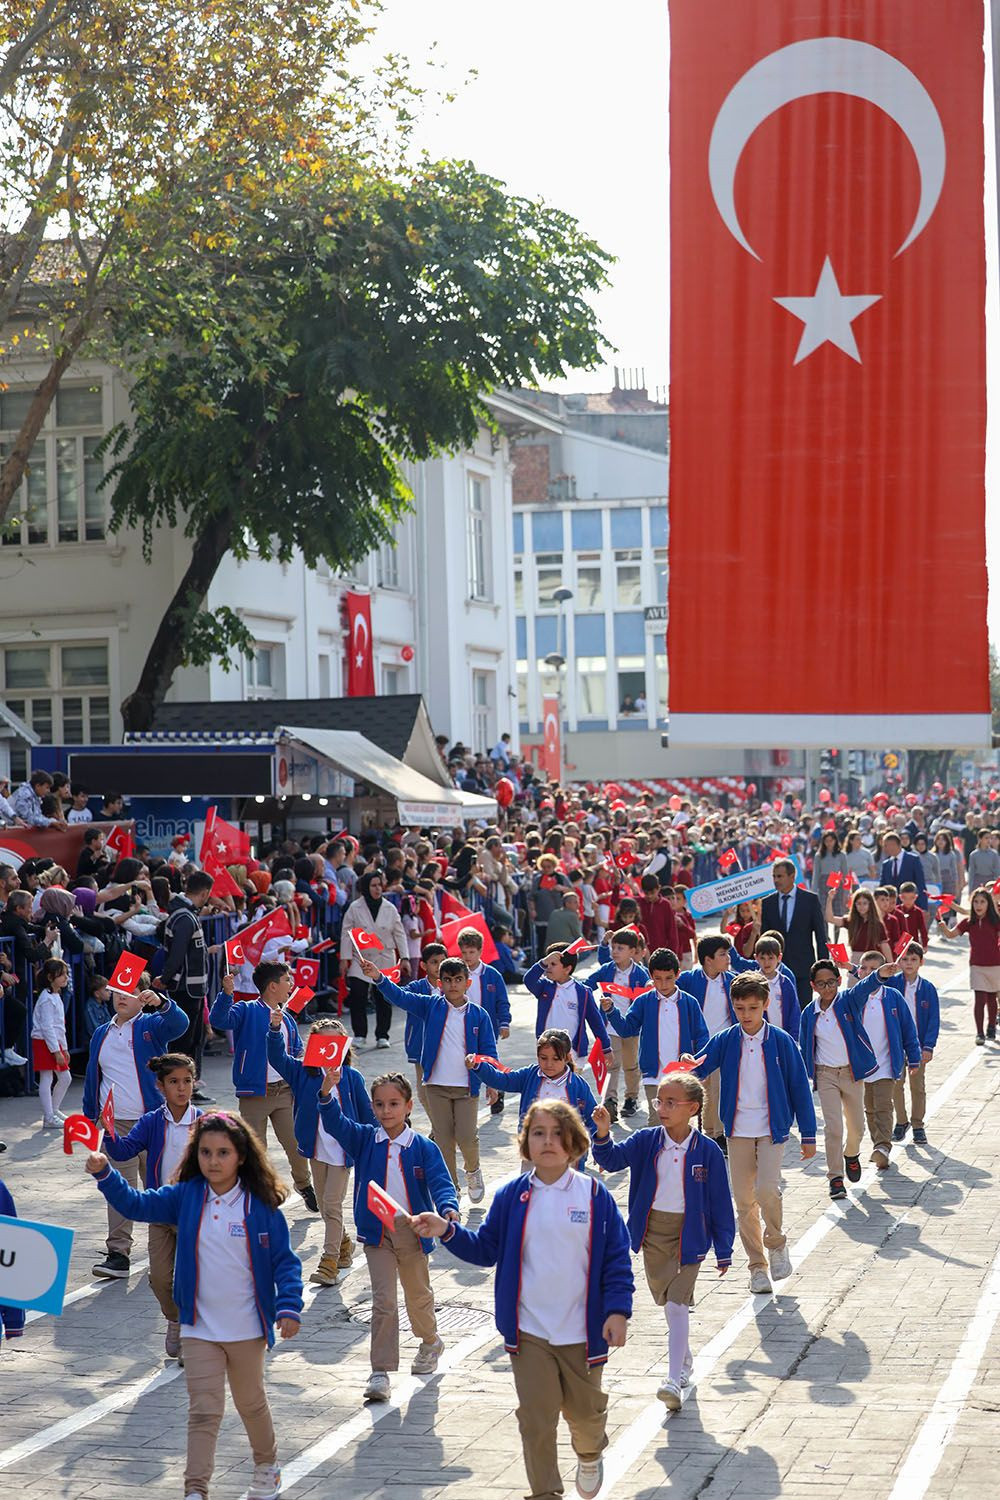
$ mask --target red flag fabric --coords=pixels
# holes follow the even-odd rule
[[[481,936],[483,940],[482,961],[488,964],[494,962],[498,955],[496,945],[482,913],[475,913],[441,924],[440,940],[445,946],[449,956],[460,957],[458,939],[460,932],[473,927]]]
[[[347,696],[374,696],[375,686],[371,614],[371,595],[347,592],[346,597],[349,630],[348,653]]]
[[[226,940],[223,945],[229,967],[240,967],[246,961],[243,946],[243,933],[241,932]]]
[[[550,781],[556,782],[560,781],[562,752],[561,745],[561,717],[558,697],[545,697],[542,702],[543,722],[543,739],[541,747],[540,762]]]
[[[496,1058],[490,1055],[477,1054],[473,1056],[472,1067],[477,1067],[483,1063],[487,1063],[499,1071],[508,1073],[510,1069]]]
[[[945,893],[933,899],[936,901],[938,908],[937,916],[941,917],[949,910],[954,903],[956,898],[953,894]]]
[[[463,916],[472,916],[471,910],[449,891],[443,891],[441,895],[441,914],[443,918]]]
[[[831,960],[836,964],[846,966],[851,961],[847,947],[843,944],[839,943],[830,943],[828,946],[828,954]]]
[[[576,940],[563,951],[576,955],[592,951],[597,945],[590,944],[584,936]]]
[[[319,943],[313,944],[310,950],[313,954],[320,954],[324,952],[330,951],[335,948],[336,944],[334,939],[331,938],[320,941]]]
[[[373,1180],[369,1180],[367,1192],[367,1205],[369,1209],[388,1229],[392,1230],[398,1213],[406,1213],[405,1208],[384,1189]]]
[[[228,896],[238,898],[242,895],[241,888],[225,866],[214,860],[211,864],[206,862],[205,869],[213,876],[212,895],[222,897]]]
[[[671,744],[945,746],[989,743],[984,474],[985,419],[983,13],[981,0],[915,4],[910,0],[714,0],[670,0],[671,418],[668,652]],[[789,630],[789,621],[816,618],[815,562],[822,557],[838,648],[819,673],[809,630]],[[893,586],[875,588],[858,561],[858,514],[868,534],[891,537]],[[942,556],[963,558],[963,650],[956,660],[952,603],[937,585]],[[768,579],[756,618],[753,662],[733,647],[745,636],[745,578]],[[695,577],[707,535],[720,543],[710,624]],[[919,694],[892,651],[872,652],[872,643],[903,638],[922,671]]]
[[[329,1069],[342,1067],[343,1059],[350,1044],[350,1037],[337,1033],[319,1033],[313,1032],[308,1038],[303,1058],[304,1065],[313,1067]]]
[[[259,964],[265,944],[274,937],[291,937],[292,931],[287,914],[283,908],[276,908],[242,930],[239,936],[245,960],[254,965]]]
[[[597,1087],[599,1101],[603,1103],[605,1092],[609,1077],[609,1070],[604,1057],[603,1048],[599,1040],[595,1040],[588,1056],[588,1060],[592,1069]]]
[[[389,978],[392,983],[398,983],[401,976],[401,966],[396,966],[382,972],[385,977]]]
[[[370,932],[360,926],[349,929],[349,934],[359,952],[366,953],[371,950],[383,950],[383,944],[376,934]]]
[[[139,979],[147,966],[147,960],[132,952],[126,951],[120,957],[108,982],[109,988],[123,993],[131,994],[135,992]]]
[[[893,949],[894,956],[898,959],[905,951],[914,940],[911,934],[905,932],[897,941]]]
[[[738,857],[734,849],[730,848],[719,854],[718,862],[719,866],[722,871],[727,872],[732,866],[738,862]]]
[[[320,962],[316,959],[299,958],[296,962],[293,974],[293,981],[296,986],[308,986],[314,988],[318,982],[320,969]]]
[[[117,825],[108,832],[105,842],[107,847],[115,856],[117,860],[132,858],[134,854],[135,842],[132,832],[127,828],[121,825]]]
[[[248,834],[218,816],[217,808],[213,806],[208,809],[199,858],[203,866],[212,873],[210,860],[217,869],[219,864],[244,864],[251,856],[250,838]]]
[[[96,1152],[99,1144],[99,1132],[97,1124],[81,1114],[71,1114],[64,1119],[64,1153],[72,1155],[73,1143],[78,1142],[84,1144],[90,1152]]]
[[[296,986],[286,1004],[286,1008],[294,1014],[299,1014],[309,1003],[314,997],[314,990],[306,985]]]
[[[117,1138],[115,1127],[115,1116],[113,1087],[111,1087],[104,1105],[100,1113],[100,1121],[105,1131],[113,1140]]]

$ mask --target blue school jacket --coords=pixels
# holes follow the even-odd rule
[[[151,1191],[133,1190],[117,1172],[109,1168],[94,1180],[109,1203],[128,1219],[152,1223],[169,1223],[178,1226],[173,1291],[182,1323],[195,1323],[198,1265],[196,1249],[203,1214],[211,1189],[201,1176]],[[303,1303],[301,1262],[290,1246],[288,1224],[279,1207],[272,1210],[249,1193],[244,1192],[244,1225],[261,1331],[269,1347],[274,1344],[274,1321],[286,1316],[300,1322]]]
[[[145,1188],[156,1189],[161,1186],[161,1164],[166,1135],[167,1117],[167,1107],[164,1103],[160,1108],[148,1112],[142,1116],[125,1136],[113,1138],[105,1132],[102,1147],[103,1153],[121,1163],[146,1152]],[[192,1105],[195,1118],[200,1117],[204,1111]]]
[[[695,1128],[686,1152],[683,1176],[684,1212],[680,1246],[681,1265],[704,1261],[711,1243],[719,1266],[730,1265],[736,1226],[725,1158],[715,1142]],[[595,1164],[612,1173],[629,1167],[628,1228],[633,1251],[638,1252],[644,1239],[657,1187],[657,1160],[666,1143],[665,1130],[659,1126],[637,1130],[618,1144],[609,1136],[594,1141]]]
[[[660,997],[655,990],[637,997],[623,1017],[615,1008],[605,1013],[610,1027],[621,1037],[639,1036],[639,1065],[642,1078],[658,1078],[660,1074],[658,1017]],[[708,1044],[709,1032],[697,999],[678,985],[674,993],[678,1005],[680,1053],[700,1054]]]
[[[453,1223],[441,1241],[459,1259],[477,1266],[497,1266],[495,1282],[495,1321],[509,1353],[516,1354],[519,1348],[518,1310],[521,1279],[522,1246],[530,1215],[532,1176],[528,1174],[511,1179],[498,1189],[483,1224],[475,1232]],[[607,1362],[608,1346],[601,1332],[609,1315],[631,1316],[634,1284],[627,1231],[619,1209],[607,1188],[595,1178],[592,1182],[592,1222],[586,1296],[587,1358],[590,1365]]]
[[[423,1018],[410,1010],[406,1015],[404,1034],[404,1049],[407,1060],[413,1064],[421,1061],[423,1038]],[[427,996],[441,992],[432,987],[428,978],[425,976],[402,987],[409,993]]]
[[[585,1057],[589,1051],[587,1038],[588,1026],[595,1039],[600,1041],[605,1051],[611,1052],[611,1042],[602,1013],[591,991],[581,981],[576,981],[579,1020],[575,1036],[571,1036],[571,1045],[577,1056]],[[546,977],[540,962],[536,962],[525,974],[523,982],[538,1001],[535,1030],[536,1038],[547,1028],[549,1014],[557,986]]]
[[[856,988],[838,991],[832,1003],[845,1044],[854,1081],[860,1081],[877,1069],[878,1063],[863,1024],[864,999],[857,1000]],[[799,1034],[799,1047],[810,1081],[815,1084],[815,1028],[819,1002],[815,998],[802,1010]]]
[[[382,995],[394,1005],[419,1016],[423,1022],[423,1036],[421,1058],[425,1085],[433,1083],[433,1071],[440,1049],[449,1003],[441,992],[422,994],[402,989],[384,976],[376,984]],[[465,1013],[466,1053],[497,1055],[496,1039],[490,1019],[482,1007],[468,1001]],[[470,1095],[477,1097],[480,1091],[479,1079],[473,1074],[468,1073]]]
[[[795,982],[786,975],[779,966],[779,988],[781,1019],[777,1024],[798,1042],[801,1012]]]
[[[486,1085],[499,1091],[520,1094],[519,1125],[538,1095],[545,1078],[537,1064],[506,1072],[502,1071],[487,1063],[483,1063],[475,1070]],[[567,1100],[579,1112],[592,1136],[594,1131],[592,1113],[597,1101],[587,1082],[577,1072],[570,1070],[566,1082]]]
[[[384,1226],[368,1207],[367,1198],[368,1183],[373,1180],[384,1189],[387,1179],[388,1139],[377,1140],[378,1127],[348,1119],[333,1094],[319,1101],[319,1110],[324,1128],[340,1142],[355,1163],[354,1216],[358,1239],[363,1243],[378,1247],[383,1241]],[[454,1185],[439,1148],[423,1135],[415,1134],[413,1142],[399,1154],[408,1200],[403,1206],[414,1215],[424,1211],[435,1211],[442,1215],[459,1207]],[[434,1240],[425,1238],[420,1241],[425,1254],[433,1250]]]
[[[170,1042],[184,1033],[189,1027],[188,1017],[175,1001],[170,1000],[163,1010],[155,1012],[140,1011],[133,1024],[133,1056],[139,1088],[147,1110],[155,1110],[163,1102],[154,1077],[147,1065],[150,1059],[169,1050]],[[82,1112],[95,1122],[99,1114],[99,1086],[100,1080],[99,1053],[108,1029],[115,1022],[109,1021],[96,1030],[91,1039],[83,1091]]]
[[[759,969],[759,965],[755,959],[745,957],[737,952],[733,945],[730,949],[730,969],[733,974]],[[792,971],[783,961],[779,961],[778,970],[781,975],[794,985],[795,977]]]
[[[616,983],[618,971],[614,960],[609,960],[593,971],[581,982],[594,993],[602,983]],[[643,965],[633,962],[630,967],[627,983],[628,987],[634,989],[650,983],[650,975],[648,969]]]
[[[683,971],[678,975],[677,986],[694,997],[699,1006],[703,1011],[708,982],[708,977],[703,968],[699,966],[691,970]],[[730,992],[734,974],[724,970],[721,976],[731,1024],[737,1024],[737,1020],[730,998]]]
[[[4,1334],[9,1339],[22,1337],[25,1321],[25,1309],[0,1304],[0,1342]],[[0,1215],[11,1218],[18,1217],[14,1201],[5,1184],[0,1179]]]
[[[232,1071],[233,1086],[238,1097],[267,1095],[267,1041],[271,1015],[270,1008],[258,999],[237,1002],[223,991],[219,993],[211,1008],[209,1019],[213,1029],[232,1031],[234,1048]],[[301,1058],[303,1046],[296,1022],[291,1014],[283,1011],[282,1018],[288,1055]]]
[[[294,1126],[297,1148],[303,1157],[310,1159],[316,1155],[316,1144],[319,1127],[319,1093],[324,1077],[322,1070],[305,1066],[298,1058],[290,1057],[285,1047],[284,1029],[269,1028],[267,1039],[267,1057],[270,1064],[290,1084],[293,1094]],[[343,1069],[339,1087],[342,1110],[348,1118],[374,1126],[376,1122],[364,1076],[351,1065]],[[346,1165],[353,1166],[353,1159],[347,1154]]]
[[[801,1055],[795,1042],[784,1030],[765,1021],[762,1048],[765,1068],[770,1136],[773,1143],[787,1141],[793,1119],[797,1120],[801,1141],[805,1144],[816,1143],[816,1118],[809,1081]],[[727,1137],[731,1136],[736,1112],[742,1042],[742,1026],[737,1025],[716,1034],[709,1042],[703,1061],[693,1070],[704,1079],[718,1068],[720,1072],[720,1093],[719,1114]]]
[[[902,993],[879,978],[877,971],[852,986],[850,993],[862,1008],[880,989],[890,1054],[890,1064],[894,1080],[900,1078],[907,1063],[914,1067],[919,1066],[921,1059],[921,1048],[916,1028]]]
[[[938,991],[933,983],[920,976],[917,981],[916,990],[916,1029],[921,1048],[931,1052],[938,1042],[940,1023],[940,1009]],[[905,996],[905,976],[899,973],[884,981],[886,987],[895,989]]]
[[[495,966],[482,963],[481,967],[480,980],[480,1005],[486,1012],[491,1022],[495,1035],[498,1041],[501,1028],[509,1028],[511,1023],[511,1012],[506,983],[500,971]]]

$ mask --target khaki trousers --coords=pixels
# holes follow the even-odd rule
[[[155,1297],[167,1322],[179,1322],[179,1312],[173,1297],[173,1282],[177,1232],[176,1226],[172,1224],[149,1223],[148,1230],[149,1279]]]
[[[893,1100],[897,1124],[910,1123],[917,1128],[922,1128],[925,1122],[926,1100],[925,1063],[921,1063],[919,1069],[911,1073],[905,1070],[903,1076],[894,1083]],[[909,1080],[910,1102],[910,1116],[906,1113],[905,1090],[907,1075]]]
[[[518,1402],[517,1415],[531,1500],[556,1500],[564,1494],[557,1453],[557,1425],[561,1412],[569,1427],[573,1449],[579,1459],[595,1463],[607,1445],[606,1420],[608,1397],[601,1387],[603,1366],[587,1366],[586,1344],[556,1345],[522,1332],[519,1339],[519,1349],[511,1361]]]
[[[781,1168],[784,1154],[784,1143],[773,1143],[769,1137],[728,1137],[728,1159],[741,1240],[748,1257],[750,1271],[767,1268],[767,1260],[764,1251],[781,1249],[787,1241],[782,1228]],[[760,1227],[763,1216],[763,1235]]]
[[[118,1253],[130,1258],[133,1241],[133,1223],[118,1212],[109,1202],[107,1206],[108,1234],[105,1245],[109,1254]],[[146,1152],[143,1152],[127,1161],[112,1163],[131,1187],[136,1188],[145,1180]],[[134,1119],[115,1119],[115,1131],[119,1137],[128,1133],[136,1122]]]
[[[716,1070],[704,1079],[705,1091],[705,1102],[702,1114],[701,1131],[713,1139],[723,1134],[723,1128],[719,1114],[720,1086],[720,1072]]]
[[[373,1371],[393,1372],[399,1369],[399,1335],[397,1279],[402,1286],[405,1305],[412,1331],[425,1344],[433,1343],[438,1334],[427,1257],[412,1229],[407,1225],[399,1225],[394,1231],[384,1230],[381,1244],[377,1246],[365,1245],[365,1251],[373,1293],[373,1305],[371,1329],[371,1367]]]
[[[422,1063],[418,1061],[413,1063],[416,1087],[416,1095],[425,1112],[429,1114],[427,1103],[426,1088],[423,1082],[423,1070]]]
[[[881,1079],[870,1082],[864,1084],[864,1101],[866,1118],[873,1149],[882,1152],[887,1158],[891,1152],[893,1121],[893,1104],[895,1081],[891,1079]]]
[[[864,1082],[855,1080],[849,1066],[815,1065],[816,1087],[822,1109],[824,1129],[824,1143],[828,1178],[843,1177],[845,1168],[844,1155],[858,1156],[864,1131]],[[846,1144],[843,1138],[846,1119]]]
[[[265,1338],[228,1342],[215,1342],[186,1336],[182,1341],[185,1375],[189,1397],[188,1440],[184,1492],[207,1496],[214,1467],[217,1438],[225,1407],[225,1387],[227,1378],[234,1402],[248,1436],[255,1465],[274,1465],[277,1452],[274,1429],[264,1385],[264,1362],[266,1343]]]
[[[606,1099],[613,1099],[617,1101],[620,1076],[623,1069],[625,1077],[625,1097],[638,1099],[641,1076],[638,1064],[639,1037],[621,1037],[609,1028],[612,1044],[613,1062],[610,1071]]]
[[[282,1081],[267,1083],[267,1095],[239,1097],[240,1116],[257,1134],[266,1147],[268,1121],[273,1126],[275,1134],[288,1160],[295,1188],[300,1192],[310,1184],[308,1161],[300,1155],[295,1141],[293,1097],[290,1085]]]
[[[470,1095],[468,1087],[425,1084],[426,1108],[431,1124],[435,1142],[442,1154],[457,1190],[458,1182],[456,1158],[456,1143],[461,1150],[466,1172],[474,1172],[479,1166],[478,1115],[478,1098]]]
[[[344,1232],[344,1200],[350,1177],[350,1168],[330,1164],[314,1158],[310,1162],[313,1184],[320,1212],[324,1222],[324,1239],[323,1254],[338,1256]]]

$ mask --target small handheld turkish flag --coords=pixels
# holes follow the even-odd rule
[[[90,1152],[96,1152],[98,1148],[99,1134],[97,1125],[82,1114],[73,1114],[66,1117],[64,1124],[64,1153],[72,1155],[73,1142],[78,1142],[84,1144]]]
[[[345,1035],[334,1033],[314,1033],[308,1039],[303,1059],[304,1065],[324,1069],[340,1068],[351,1040]]]
[[[734,849],[730,848],[719,854],[718,862],[720,869],[727,873],[733,865],[738,863],[738,857]]]
[[[241,967],[246,962],[242,940],[242,934],[236,934],[223,944],[227,962],[230,967]]]
[[[481,1064],[485,1063],[504,1073],[511,1071],[508,1067],[501,1063],[497,1058],[490,1055],[476,1054],[473,1058],[472,1065],[473,1069]]]
[[[401,966],[396,966],[388,970],[383,971],[383,975],[393,983],[398,983],[401,976]]]
[[[349,935],[360,955],[371,950],[382,950],[383,944],[376,934],[368,931],[362,927],[354,927],[349,930]]]
[[[582,937],[576,940],[563,951],[576,955],[591,951],[596,945],[589,944],[586,938]]]
[[[296,988],[290,996],[285,1008],[295,1014],[299,1014],[314,997],[314,992],[310,987],[302,985]]]
[[[397,1214],[405,1214],[406,1210],[383,1188],[373,1180],[369,1180],[367,1194],[367,1205],[370,1211],[391,1231],[394,1227]]]
[[[588,1055],[588,1060],[592,1069],[597,1086],[599,1100],[603,1103],[609,1078],[609,1070],[605,1061],[603,1049],[600,1040],[596,1039]]]
[[[336,947],[335,939],[329,938],[313,945],[310,950],[314,954],[320,954],[331,950]]]
[[[691,1062],[679,1060],[675,1060],[667,1064],[663,1071],[665,1075],[680,1071],[690,1072],[696,1065],[696,1062]]]
[[[844,882],[844,878],[840,872],[834,871],[828,875],[826,884],[829,889],[836,890],[840,888]]]
[[[113,1086],[109,1091],[104,1105],[100,1113],[100,1121],[106,1132],[112,1140],[117,1138],[115,1127],[115,1116]]]
[[[846,966],[849,962],[849,955],[846,945],[839,943],[832,943],[828,945],[828,954],[835,964]]]
[[[108,834],[105,841],[106,847],[114,853],[119,860],[133,857],[135,845],[134,837],[130,831],[122,825],[116,825]]]
[[[140,977],[147,966],[147,961],[134,953],[127,951],[120,956],[113,973],[108,981],[108,987],[121,993],[134,994]]]
[[[898,959],[905,951],[913,940],[912,935],[907,932],[903,934],[897,942],[893,950],[894,956]]]
[[[306,986],[315,988],[319,978],[320,965],[319,960],[300,958],[296,963],[293,975],[293,979],[296,986]]]
[[[939,917],[945,914],[955,902],[955,898],[954,894],[945,893],[935,898],[938,905],[938,915]]]

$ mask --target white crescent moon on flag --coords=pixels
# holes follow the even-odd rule
[[[715,120],[709,148],[709,180],[718,211],[731,234],[748,253],[761,260],[744,235],[736,210],[734,195],[735,176],[743,150],[754,132],[770,115],[796,99],[823,93],[839,93],[871,102],[888,115],[905,134],[916,156],[921,178],[921,195],[915,218],[896,255],[907,249],[924,229],[937,204],[945,176],[946,148],[943,126],[931,96],[913,73],[893,56],[867,43],[839,37],[824,37],[793,43],[761,59],[740,78],[724,101]]]
[[[368,628],[367,621],[364,615],[360,612],[355,616],[354,629],[354,639],[355,645],[358,649],[362,649],[361,635],[363,630],[364,636],[364,643],[367,644],[368,636]]]
[[[550,741],[554,745],[558,729],[558,724],[555,716],[550,713],[546,716],[544,729],[546,741]]]

